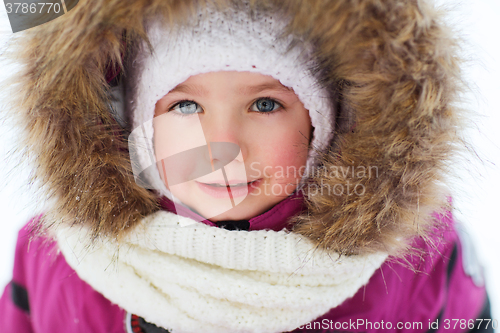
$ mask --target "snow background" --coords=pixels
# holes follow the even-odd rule
[[[500,0],[438,0],[437,3],[451,10],[448,20],[464,39],[464,55],[468,61],[464,67],[465,77],[470,89],[462,97],[462,106],[477,112],[467,134],[483,163],[476,159],[471,159],[471,163],[455,165],[462,180],[455,181],[454,194],[455,216],[465,224],[474,240],[480,259],[485,269],[487,284],[493,308],[493,318],[500,321],[500,259],[500,214],[498,210],[498,190],[500,186],[500,104],[500,56],[500,45],[498,35],[500,31]],[[0,220],[0,288],[6,285],[11,278],[15,243],[18,231],[36,211],[32,202],[35,195],[23,185],[27,180],[28,170],[15,170],[15,173],[6,174],[13,162],[5,159],[6,153],[12,146],[16,134],[8,125],[0,123],[0,210],[3,214]],[[12,34],[4,6],[0,3],[0,51],[6,38]],[[16,69],[7,68],[0,63],[0,80]],[[0,109],[2,106],[2,99],[0,91]]]

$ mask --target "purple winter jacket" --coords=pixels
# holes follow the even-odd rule
[[[419,239],[413,244],[425,253],[421,256],[407,257],[408,261],[400,260],[386,261],[373,275],[366,286],[360,288],[355,295],[313,322],[298,328],[294,332],[492,332],[491,323],[486,327],[488,321],[478,320],[490,318],[489,301],[480,275],[475,274],[469,275],[464,268],[464,252],[468,251],[460,241],[452,216],[450,212],[444,216],[437,216],[445,228],[432,237],[434,248]],[[165,332],[113,304],[79,278],[58,250],[56,243],[40,237],[33,238],[31,226],[35,217],[20,231],[16,249],[14,269],[12,282],[6,287],[0,302],[0,331],[6,333],[69,333],[86,333]],[[278,230],[286,226],[286,219],[304,208],[300,196],[293,194],[268,211],[248,221],[247,230],[269,229]],[[171,210],[174,205],[166,199],[161,203],[164,209]],[[176,212],[181,215],[193,214],[186,210]],[[241,223],[235,226],[241,229]]]

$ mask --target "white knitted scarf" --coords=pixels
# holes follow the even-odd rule
[[[371,276],[387,257],[384,252],[363,256],[340,257],[315,250],[312,242],[296,234],[285,231],[231,231],[214,227],[165,211],[159,211],[143,219],[120,244],[108,241],[89,246],[88,230],[68,227],[58,229],[56,238],[60,249],[71,267],[76,270],[79,276],[107,298],[124,309],[174,333],[183,332],[231,333],[238,332],[282,332],[292,330],[319,317],[354,295],[359,288],[366,284]]]

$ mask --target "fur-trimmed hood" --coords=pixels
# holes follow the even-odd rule
[[[406,247],[412,237],[425,234],[434,219],[432,213],[447,206],[446,195],[441,186],[457,142],[457,131],[460,127],[458,111],[453,106],[459,80],[458,60],[455,53],[456,43],[442,23],[438,12],[425,0],[265,0],[254,0],[251,5],[281,11],[292,18],[289,27],[291,32],[314,45],[319,67],[316,78],[336,97],[331,103],[337,106],[335,133],[330,149],[321,161],[325,172],[318,172],[310,182],[317,194],[306,195],[308,212],[294,218],[294,231],[308,237],[321,248],[346,254],[363,253],[381,250],[394,254]],[[126,80],[127,69],[123,61],[142,39],[146,39],[145,22],[160,14],[173,24],[178,24],[193,14],[193,7],[202,0],[81,0],[74,9],[55,20],[25,32],[18,43],[16,57],[24,66],[18,78],[20,88],[15,97],[15,114],[21,122],[26,139],[24,143],[36,157],[35,175],[54,202],[52,208],[45,216],[46,225],[56,223],[85,224],[91,227],[95,236],[120,237],[141,218],[159,209],[158,197],[135,183],[126,142],[128,128],[121,129],[110,110],[109,87],[106,77],[111,68],[121,68]],[[336,186],[352,191],[335,192]],[[217,0],[223,7],[231,1]],[[352,193],[358,183],[358,193]]]

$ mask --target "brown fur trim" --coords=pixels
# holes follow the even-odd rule
[[[340,80],[350,83],[342,88],[343,107],[355,110],[355,129],[342,135],[340,155],[332,151],[325,157],[325,171],[338,167],[345,169],[362,167],[376,172],[361,176],[351,173],[329,176],[322,171],[312,181],[323,190],[355,188],[364,195],[309,195],[310,214],[295,219],[295,231],[317,241],[318,247],[348,253],[382,250],[394,253],[403,248],[414,235],[424,235],[432,224],[431,212],[443,210],[447,205],[445,193],[439,186],[456,141],[457,115],[450,103],[454,99],[459,69],[452,52],[456,46],[437,21],[436,13],[422,1],[339,1],[326,13],[317,13],[315,17],[316,24],[308,34],[321,47],[318,51],[324,66],[336,74],[325,78],[328,85]],[[329,15],[336,16],[333,21]]]
[[[457,141],[456,129],[461,127],[458,112],[452,107],[459,80],[458,60],[455,56],[456,44],[443,25],[436,10],[423,0],[253,0],[255,6],[277,8],[292,16],[290,31],[316,45],[319,81],[340,98],[336,139],[323,158],[323,172],[317,172],[305,189],[309,212],[294,219],[294,231],[311,238],[320,248],[347,254],[384,250],[394,255],[405,249],[411,237],[425,234],[433,223],[432,213],[447,207],[446,197],[440,186]],[[49,196],[55,198],[55,205],[46,220],[56,223],[86,224],[91,226],[95,236],[119,237],[140,218],[158,209],[155,195],[135,184],[125,143],[118,134],[120,130],[109,111],[104,71],[110,63],[121,65],[121,54],[126,52],[121,39],[126,39],[129,48],[145,37],[144,22],[160,14],[170,23],[179,24],[188,19],[195,5],[204,1],[148,0],[81,0],[76,8],[58,19],[26,32],[17,56],[24,68],[19,80],[22,88],[16,99],[26,135],[26,143],[37,156],[36,176],[45,186]],[[360,167],[378,173],[360,177]],[[345,193],[356,186],[361,195]],[[222,6],[228,5],[228,1],[215,1]],[[345,194],[336,195],[341,187]],[[340,173],[330,174],[335,167]]]

